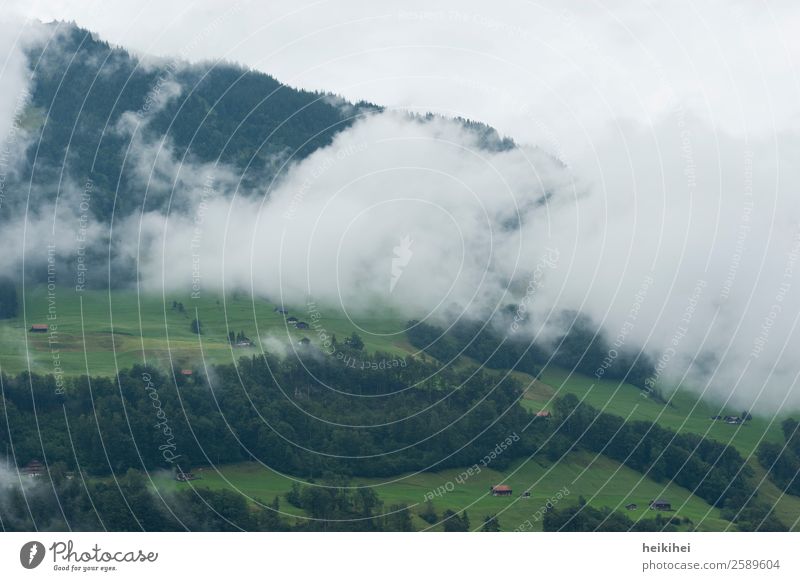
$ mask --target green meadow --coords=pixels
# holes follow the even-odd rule
[[[414,350],[400,332],[405,322],[402,317],[378,313],[352,321],[340,312],[313,311],[302,299],[287,305],[288,315],[275,312],[275,302],[235,294],[224,296],[207,293],[196,299],[182,295],[139,294],[134,290],[77,292],[59,287],[50,298],[45,286],[27,287],[18,318],[0,321],[0,371],[11,374],[27,370],[45,374],[53,373],[56,360],[65,375],[110,375],[138,363],[169,367],[201,369],[204,364],[230,363],[240,358],[294,345],[304,337],[319,346],[322,332],[342,338],[358,331],[367,351],[383,351],[402,357],[413,356]],[[473,528],[479,526],[486,515],[497,514],[503,530],[513,530],[521,526],[540,531],[542,520],[533,518],[550,498],[562,491],[562,504],[576,503],[581,496],[591,505],[618,508],[632,518],[654,518],[646,503],[657,496],[667,498],[676,510],[669,515],[692,519],[692,525],[683,525],[680,529],[722,530],[729,526],[716,509],[675,484],[658,483],[605,457],[573,452],[555,465],[540,457],[518,462],[501,474],[488,467],[458,483],[459,470],[400,475],[391,480],[355,479],[352,486],[373,486],[386,506],[403,503],[413,507],[415,528],[423,530],[430,526],[417,515],[430,495],[437,513],[467,508]],[[694,432],[734,446],[747,458],[761,484],[758,493],[773,505],[784,522],[798,529],[800,498],[784,495],[765,477],[753,454],[760,441],[782,442],[779,419],[755,417],[744,425],[728,425],[710,418],[743,411],[709,403],[682,389],[664,397],[667,403],[646,396],[635,386],[608,380],[598,380],[550,366],[536,379],[524,373],[512,372],[527,389],[521,403],[533,412],[549,409],[555,398],[570,392],[598,409],[632,420],[652,421],[679,432]],[[191,486],[234,489],[256,502],[281,497],[281,509],[294,518],[303,518],[303,511],[290,506],[283,497],[294,481],[253,462],[200,468],[201,479],[190,483],[176,483],[167,472],[153,475],[155,486],[162,491]],[[501,482],[512,486],[514,493],[510,499],[488,495],[490,487]],[[227,340],[230,332],[243,333],[253,341],[253,347],[235,347]],[[286,323],[287,315],[317,325],[301,331]],[[31,324],[50,324],[51,334],[29,332]],[[202,323],[202,335],[192,332],[191,321],[196,318]],[[625,504],[636,503],[639,509],[627,512]],[[521,494],[530,489],[530,498]]]
[[[687,432],[699,434],[734,446],[746,457],[754,453],[760,441],[783,442],[780,426],[781,418],[764,418],[755,416],[752,420],[740,425],[730,425],[712,418],[718,415],[740,415],[743,411],[722,404],[713,405],[696,397],[693,393],[682,390],[664,396],[665,402],[645,396],[645,392],[631,385],[610,380],[599,380],[554,367],[543,370],[537,382],[530,376],[518,373],[517,377],[528,387],[522,404],[534,410],[546,408],[555,398],[570,392],[600,410],[633,420],[651,421],[680,433]]]
[[[466,509],[473,528],[481,524],[485,516],[497,514],[502,531],[510,531],[522,526],[526,530],[542,530],[541,511],[549,499],[556,499],[560,491],[562,499],[554,501],[554,506],[574,504],[582,496],[589,505],[615,507],[634,518],[654,518],[654,512],[647,509],[647,502],[655,498],[666,497],[672,502],[674,511],[664,514],[691,519],[698,530],[723,530],[729,523],[720,517],[719,511],[679,486],[668,483],[658,483],[605,457],[580,452],[571,454],[555,464],[537,458],[518,462],[502,474],[488,467],[473,476],[459,478],[463,471],[458,470],[400,475],[391,479],[353,479],[351,486],[372,486],[387,508],[394,504],[407,504],[412,507],[414,526],[420,530],[441,530],[441,525],[432,528],[417,515],[430,497],[438,515],[449,509],[455,511]],[[303,512],[289,505],[283,497],[295,480],[278,474],[254,462],[204,468],[196,473],[201,479],[186,483],[179,483],[166,474],[154,476],[155,487],[164,492],[183,487],[229,488],[247,496],[255,502],[269,502],[276,496],[281,497],[281,511],[295,518],[303,518]],[[490,486],[502,483],[512,486],[513,497],[494,497],[488,494]],[[637,510],[627,511],[623,506],[632,503],[638,504]],[[530,498],[522,495],[524,490],[530,490]]]
[[[317,327],[299,331],[286,323],[285,316],[274,311],[276,305],[269,301],[236,294],[225,296],[204,293],[197,300],[185,295],[166,295],[138,294],[135,290],[93,291],[75,292],[73,288],[58,287],[51,299],[45,285],[26,289],[24,303],[20,297],[19,317],[0,321],[0,370],[11,375],[27,370],[45,374],[53,373],[56,360],[66,375],[114,376],[120,370],[145,362],[166,369],[173,367],[201,368],[203,364],[231,363],[243,356],[251,356],[271,349],[280,344],[289,349],[304,337],[318,344],[322,332],[342,339],[358,329],[344,314],[318,310]],[[361,334],[369,351],[381,350],[403,357],[413,351],[401,333],[405,320],[383,316],[360,317],[358,324],[372,332]],[[302,298],[294,304],[284,304],[290,314],[310,324],[312,311]],[[253,347],[235,347],[230,345],[227,334],[243,331],[253,342]],[[32,324],[49,324],[51,333],[34,333],[29,331]],[[191,330],[191,321],[196,318],[201,322],[202,334],[198,335]],[[173,307],[173,301],[183,304],[183,311]]]

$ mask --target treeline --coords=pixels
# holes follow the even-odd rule
[[[505,369],[514,369],[536,375],[541,367],[549,362],[578,371],[586,375],[602,378],[621,380],[643,389],[653,390],[646,382],[655,376],[655,366],[649,357],[610,340],[587,316],[572,312],[564,312],[558,318],[557,327],[564,330],[547,342],[533,343],[518,333],[511,333],[502,330],[511,328],[509,313],[504,313],[487,323],[461,320],[453,324],[448,330],[418,321],[409,321],[407,334],[410,344],[443,362],[450,361],[463,354],[490,368]]]
[[[586,315],[572,311],[566,311],[560,314],[556,323],[557,327],[564,330],[542,348],[548,356],[552,356],[554,362],[561,366],[578,371],[588,376],[624,381],[639,388],[651,390],[646,382],[655,376],[655,365],[649,356],[626,346],[625,336],[611,338]]]
[[[767,442],[761,443],[757,451],[757,456],[760,463],[768,472],[770,478],[781,490],[791,495],[800,496],[800,422],[791,418],[783,421],[781,426],[785,441],[783,445]]]
[[[394,531],[398,532],[413,531],[412,514],[408,506],[404,504],[394,504],[386,507],[372,488],[358,487],[349,487],[346,481],[339,486],[328,484],[321,486],[301,486],[295,483],[285,497],[289,504],[306,512],[309,518],[298,521],[293,530],[306,531],[361,531],[365,532]]]
[[[536,346],[503,336],[497,332],[492,323],[485,324],[471,321],[458,321],[446,332],[442,328],[418,321],[413,320],[408,322],[406,335],[412,345],[445,364],[463,355],[474,359],[478,364],[494,369],[513,369],[535,375],[540,371],[539,362],[544,360],[544,353]]]
[[[522,393],[518,382],[509,378],[500,381],[466,369],[460,371],[410,359],[405,365],[378,370],[344,365],[308,346],[286,359],[259,356],[210,369],[211,383],[205,382],[203,373],[165,375],[154,369],[136,367],[113,378],[64,378],[64,390],[57,389],[54,377],[26,374],[2,378],[2,408],[0,412],[0,450],[9,449],[19,467],[34,459],[63,463],[71,470],[82,469],[93,475],[121,474],[129,469],[150,470],[180,466],[187,470],[195,465],[259,460],[279,471],[310,479],[330,474],[342,476],[387,476],[413,470],[440,469],[473,465],[513,432],[523,438],[494,462],[499,469],[533,449],[531,439],[523,431],[532,415],[517,403]],[[390,354],[360,354],[359,358],[390,358]]]
[[[752,469],[734,447],[691,433],[681,434],[650,422],[626,421],[621,417],[601,412],[569,393],[556,402],[555,413],[558,423],[546,452],[554,460],[573,449],[578,448],[605,455],[657,481],[675,483],[687,489],[713,506],[723,509],[723,517],[736,523],[740,530],[786,530],[785,526],[775,517],[770,506],[758,500]]]
[[[49,476],[25,481],[21,487],[17,480],[8,485],[0,485],[0,530],[7,532],[20,531],[281,531],[405,531],[412,530],[410,509],[401,503],[386,508],[371,489],[356,489],[343,486],[297,486],[298,503],[307,513],[307,517],[287,517],[278,496],[267,502],[256,499],[251,500],[238,492],[197,487],[168,492],[156,490],[147,475],[133,469],[115,479],[82,479],[78,476],[69,476],[64,463],[50,465]]]
[[[553,532],[623,532],[632,531],[647,532],[654,531],[675,532],[680,525],[691,524],[691,520],[674,517],[666,517],[657,513],[654,519],[642,519],[635,521],[625,514],[607,507],[597,508],[587,505],[582,497],[576,505],[568,506],[561,508],[551,508],[545,512],[542,522],[543,530]]]

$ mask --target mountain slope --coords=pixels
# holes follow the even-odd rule
[[[80,188],[90,182],[94,196],[90,211],[101,222],[140,209],[148,189],[145,210],[163,210],[170,188],[154,188],[134,166],[135,148],[152,148],[152,156],[146,160],[155,166],[160,158],[222,165],[234,169],[245,192],[257,187],[262,195],[285,161],[298,162],[319,148],[330,144],[335,135],[351,126],[360,117],[383,109],[366,102],[351,104],[334,95],[291,88],[266,74],[221,61],[192,64],[179,60],[143,59],[97,38],[93,33],[69,23],[44,24],[50,39],[28,50],[31,72],[30,101],[25,115],[29,138],[25,164],[17,183],[19,195],[8,202],[22,208],[30,187],[34,209],[54,200],[56,192],[66,188],[70,180]],[[514,144],[486,125],[461,119],[459,123],[476,134],[488,149],[504,149]]]

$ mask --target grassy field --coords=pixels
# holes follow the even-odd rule
[[[14,373],[29,369],[41,373],[54,373],[54,352],[65,375],[111,375],[136,363],[197,368],[206,363],[229,363],[240,357],[289,347],[304,337],[319,344],[319,333],[313,328],[301,331],[289,326],[271,301],[235,295],[225,297],[206,294],[202,297],[137,295],[136,291],[87,291],[77,295],[72,289],[57,288],[53,299],[42,286],[27,289],[24,302],[25,317],[0,321],[0,371]],[[691,518],[700,530],[722,530],[728,525],[714,508],[675,485],[664,486],[606,458],[579,453],[553,466],[539,458],[521,463],[502,474],[487,469],[433,500],[438,512],[466,507],[476,527],[487,514],[499,514],[502,529],[512,531],[534,515],[549,497],[565,487],[570,491],[564,503],[576,502],[583,495],[590,505],[618,507],[633,501],[641,506],[656,496],[666,496],[678,510],[676,515]],[[527,389],[522,404],[535,412],[550,407],[554,398],[571,392],[598,409],[633,420],[651,421],[680,432],[694,432],[735,446],[749,460],[759,480],[765,473],[752,456],[760,441],[781,442],[780,419],[756,418],[739,427],[710,419],[715,416],[742,412],[710,404],[685,391],[678,391],[665,403],[642,396],[642,390],[630,385],[582,376],[553,366],[544,370],[538,380],[524,373],[513,372]],[[192,485],[231,488],[266,502],[287,492],[292,481],[255,464],[242,464],[203,469],[203,479]],[[426,494],[453,481],[460,471],[399,476],[393,482],[357,481],[357,485],[374,486],[386,505],[397,503],[421,506]],[[360,333],[368,351],[383,350],[404,358],[415,352],[402,334],[392,334],[405,325],[402,316],[359,317],[358,324],[375,334]],[[789,525],[800,519],[800,498],[784,495],[766,478],[758,491],[763,499],[775,504],[779,516]],[[341,313],[320,311],[319,325],[327,333],[343,338],[358,328]],[[486,494],[490,486],[505,481],[516,490],[513,498],[494,498]],[[227,340],[228,331],[243,332],[254,341],[254,347],[232,347]],[[311,324],[313,315],[303,301],[286,305],[292,315]],[[38,334],[27,331],[33,323],[49,323],[54,334]],[[155,477],[158,487],[190,486],[172,481],[169,476],[160,475]],[[196,316],[202,323],[203,335],[197,336],[189,325]],[[295,518],[303,514],[283,501],[282,508]],[[523,499],[519,493],[531,486],[531,498]],[[420,530],[428,526],[415,515],[414,523]],[[629,514],[633,519],[652,512],[640,510]],[[183,311],[173,307],[173,301],[184,303]],[[534,530],[541,527],[541,521],[533,522]]]
[[[29,369],[43,374],[54,373],[54,349],[65,375],[115,375],[117,371],[144,362],[167,369],[171,364],[182,367],[199,367],[204,359],[208,364],[229,363],[241,357],[290,346],[306,336],[313,342],[319,342],[319,331],[312,328],[300,331],[287,324],[283,315],[274,311],[274,304],[266,300],[234,295],[225,298],[206,293],[199,300],[177,295],[171,296],[137,295],[136,291],[85,291],[79,294],[70,288],[56,288],[52,303],[44,286],[26,289],[24,308],[20,299],[20,317],[0,321],[0,370],[12,374]],[[361,334],[369,351],[380,350],[403,356],[413,351],[402,334],[386,335],[403,328],[404,319],[385,317],[361,317],[358,322],[374,334]],[[319,323],[328,335],[335,334],[341,339],[356,330],[356,326],[340,313],[327,313],[321,309]],[[255,343],[252,348],[231,347],[227,339],[228,331],[243,332]],[[302,300],[295,305],[285,305],[290,311],[289,315],[310,323],[311,312]],[[28,332],[31,324],[49,324],[54,334]],[[201,321],[203,333],[200,337],[191,331],[191,321],[196,317]],[[184,304],[183,312],[172,307],[173,300]]]
[[[487,468],[459,484],[456,479],[462,471],[448,470],[436,473],[423,473],[399,476],[391,481],[374,479],[354,479],[352,486],[372,486],[386,506],[402,503],[412,506],[414,526],[421,531],[430,526],[417,515],[427,498],[433,495],[433,505],[440,516],[447,508],[456,511],[466,507],[473,527],[479,526],[486,515],[497,514],[502,530],[513,530],[530,521],[526,529],[541,530],[542,522],[536,515],[560,490],[563,498],[555,503],[564,506],[577,503],[580,496],[584,497],[589,505],[617,507],[633,519],[654,517],[654,513],[646,508],[647,502],[656,497],[668,497],[676,510],[666,515],[690,518],[699,530],[722,530],[728,523],[720,518],[719,511],[675,484],[657,483],[605,457],[581,452],[571,454],[562,461],[554,464],[537,458],[519,462],[503,474]],[[289,490],[293,481],[255,463],[244,463],[205,468],[199,473],[203,478],[189,483],[178,483],[164,473],[153,480],[159,489],[166,491],[181,487],[231,488],[254,500],[268,502],[276,496],[281,497]],[[514,491],[513,497],[493,497],[487,494],[489,487],[502,482],[510,485]],[[282,498],[280,507],[293,519],[304,514],[290,505]],[[626,512],[623,506],[635,502],[639,510]],[[521,493],[530,488],[530,498],[524,498]],[[440,486],[443,493],[434,494]]]
[[[644,391],[630,385],[608,380],[598,380],[577,374],[555,367],[550,367],[543,371],[538,381],[526,374],[516,373],[517,377],[528,387],[522,403],[530,409],[537,411],[551,405],[553,398],[569,393],[574,394],[599,410],[633,420],[651,421],[681,433],[688,432],[704,435],[721,442],[732,444],[745,456],[751,455],[761,441],[782,443],[783,439],[780,427],[780,419],[755,417],[742,425],[729,425],[711,418],[718,415],[740,415],[742,411],[719,405],[715,406],[697,398],[694,394],[684,391],[675,392],[672,396],[666,396],[667,404],[649,397],[643,397]]]

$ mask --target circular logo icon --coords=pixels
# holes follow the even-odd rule
[[[20,561],[23,567],[27,569],[33,569],[40,565],[45,556],[45,548],[43,544],[37,541],[32,541],[24,544],[20,551]]]

